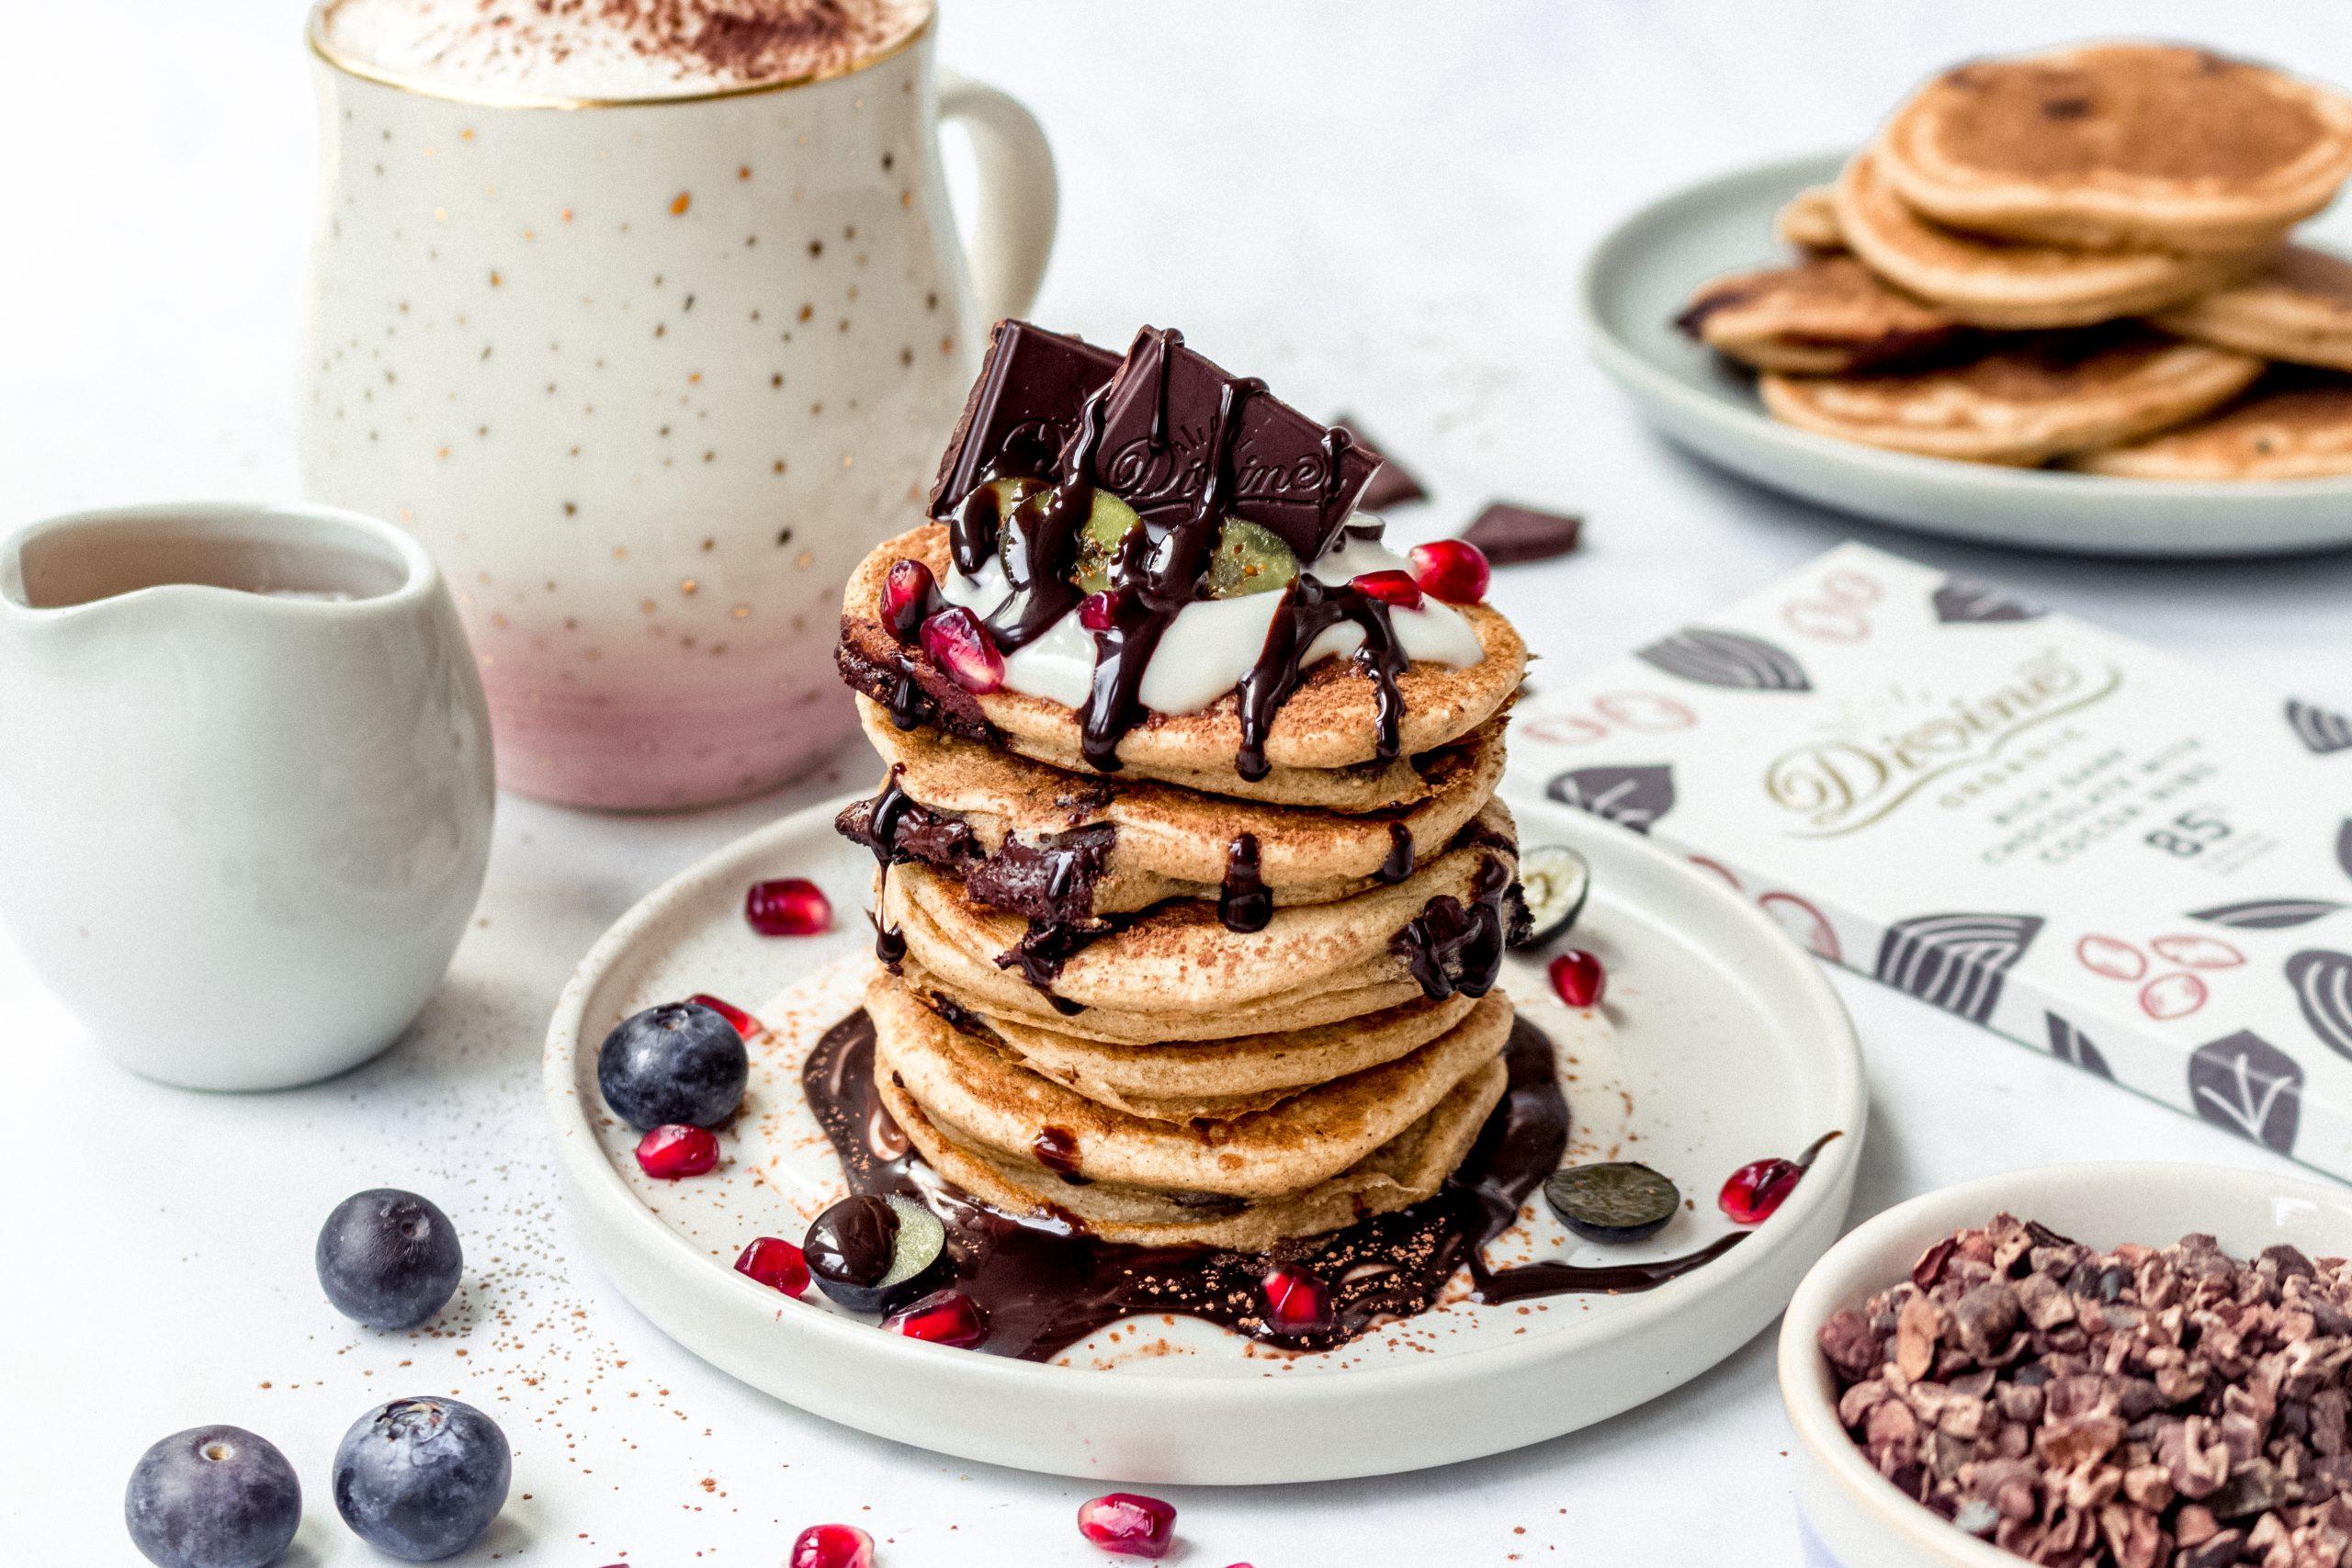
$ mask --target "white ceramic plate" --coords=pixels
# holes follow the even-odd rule
[[[2173,483],[1976,465],[1880,450],[1793,428],[1766,415],[1746,374],[1689,339],[1672,324],[1690,292],[1707,278],[1788,256],[1772,233],[1772,216],[1795,192],[1833,178],[1843,158],[1821,154],[1735,172],[1679,191],[1638,210],[1606,235],[1587,261],[1578,290],[1588,339],[1596,360],[1669,439],[1748,479],[1830,507],[1929,533],[2051,550],[2124,556],[2221,557],[2283,554],[2352,546],[2352,478],[2268,483]]]
[[[1573,1014],[1552,999],[1538,968],[1513,958],[1503,983],[1560,1044],[1572,1115],[1571,1158],[1638,1157],[1677,1179],[1692,1203],[1642,1248],[1576,1247],[1577,1262],[1623,1261],[1691,1252],[1729,1229],[1712,1203],[1723,1178],[1748,1159],[1797,1153],[1826,1132],[1842,1130],[1779,1213],[1722,1258],[1648,1294],[1564,1297],[1493,1309],[1455,1300],[1321,1356],[1287,1356],[1193,1319],[1148,1317],[1109,1327],[1049,1365],[911,1342],[836,1312],[817,1294],[792,1302],[731,1271],[733,1258],[757,1235],[799,1239],[810,1217],[844,1192],[838,1164],[802,1100],[797,1071],[814,1037],[854,1006],[871,959],[864,909],[872,860],[831,831],[838,803],[798,813],[741,840],[652,893],[595,944],[564,991],[551,1023],[543,1076],[548,1108],[587,1244],[623,1294],[664,1331],[717,1366],[800,1407],[863,1429],[956,1456],[1105,1481],[1216,1483],[1281,1483],[1389,1473],[1497,1452],[1572,1430],[1655,1397],[1710,1367],[1767,1325],[1843,1224],[1864,1129],[1867,1096],[1852,1025],[1812,957],[1720,884],[1620,828],[1546,802],[1514,803],[1524,841],[1573,843],[1593,863],[1595,888],[1577,936],[1610,966],[1604,1014]],[[635,1135],[606,1112],[594,1085],[595,1049],[613,1024],[643,1006],[707,991],[756,1011],[772,1032],[754,1043],[752,1085],[718,1172],[673,1185],[648,1181],[630,1156]],[[741,915],[747,885],[784,874],[813,877],[833,901],[836,931],[818,939],[761,939]],[[1489,1249],[1498,1263],[1562,1254],[1569,1240],[1542,1205]]]
[[[2165,1162],[2114,1162],[2051,1167],[2000,1175],[1925,1194],[1879,1214],[1847,1235],[1807,1274],[1786,1311],[1777,1351],[1782,1397],[1798,1438],[1797,1494],[1809,1531],[1807,1562],[1820,1568],[2011,1568],[2022,1560],[1962,1533],[1879,1476],[1838,1422],[1833,1378],[1815,1344],[1819,1328],[1838,1309],[1859,1305],[1905,1275],[1927,1247],[1959,1227],[1983,1225],[2004,1210],[2102,1249],[2129,1242],[2164,1247],[2190,1233],[2211,1234],[2230,1255],[2244,1260],[2274,1245],[2291,1245],[2312,1258],[2352,1256],[2352,1190],[2300,1175]]]

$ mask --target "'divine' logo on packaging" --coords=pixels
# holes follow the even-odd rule
[[[2113,694],[2124,682],[2121,670],[2111,665],[2086,669],[2055,648],[2024,660],[2006,681],[1987,693],[1929,699],[1912,717],[1913,703],[1903,699],[1897,714],[1877,709],[1868,733],[1849,733],[1810,741],[1778,755],[1766,768],[1763,784],[1770,802],[1803,819],[1794,836],[1820,839],[1851,834],[1882,820],[1939,778],[1998,761],[2019,739],[2066,715],[2080,711]]]

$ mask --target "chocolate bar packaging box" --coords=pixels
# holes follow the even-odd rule
[[[1978,583],[1849,543],[1758,594],[1531,702],[1514,727],[1514,764],[1541,772],[1551,796],[1652,836],[1753,900],[1822,956],[2337,1176],[2352,1177],[2352,719],[2262,692]]]

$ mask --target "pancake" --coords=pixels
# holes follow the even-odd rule
[[[1845,250],[1846,243],[1837,218],[1832,186],[1819,186],[1805,188],[1789,200],[1775,215],[1773,230],[1776,238],[1807,251],[1825,254]]]
[[[1172,1017],[1214,1013],[1295,993],[1313,995],[1376,959],[1407,969],[1391,942],[1435,899],[1447,897],[1470,906],[1483,879],[1516,877],[1510,816],[1498,802],[1480,813],[1476,841],[1458,842],[1403,880],[1336,903],[1279,907],[1261,931],[1238,932],[1220,923],[1214,907],[1192,900],[1166,905],[1091,938],[1047,970],[1052,994],[1069,1004]],[[955,880],[918,863],[894,867],[888,880],[884,920],[900,925],[910,954],[957,991],[990,998],[1037,987],[999,961],[1018,948],[1031,930],[1028,921],[975,903]],[[970,985],[967,976],[982,966],[992,972],[992,984]],[[966,960],[965,974],[954,973],[941,942]]]
[[[1480,662],[1462,669],[1416,661],[1398,677],[1401,754],[1395,763],[1378,764],[1375,684],[1347,659],[1327,659],[1313,668],[1272,718],[1263,749],[1273,773],[1252,784],[1235,768],[1242,737],[1236,698],[1229,693],[1203,712],[1186,715],[1150,714],[1122,739],[1116,750],[1123,773],[1252,799],[1337,806],[1317,796],[1310,780],[1286,776],[1376,764],[1392,798],[1412,797],[1411,758],[1457,740],[1500,714],[1517,690],[1527,659],[1525,646],[1502,615],[1482,604],[1459,607],[1484,650]],[[918,649],[901,649],[878,617],[883,578],[898,558],[922,558],[942,579],[949,570],[946,529],[928,523],[877,547],[858,566],[845,592],[838,660],[845,681],[870,698],[887,703],[902,668],[936,710],[931,720],[958,738],[1004,746],[1057,767],[1091,773],[1081,755],[1080,714],[1059,703],[1005,689],[984,694],[967,693]]]
[[[2352,378],[2315,372],[2272,372],[2246,396],[2212,415],[2145,440],[2075,458],[2069,466],[2085,472],[2132,478],[2175,480],[2244,481],[2305,479],[2352,474]]]
[[[1970,62],[1923,85],[1889,120],[1876,147],[1888,180],[1912,208],[1947,227],[2074,246],[2226,253],[2257,249],[2329,203],[2352,168],[2352,100],[2263,67],[2179,46],[2116,41],[2084,45],[2018,59]]]
[[[978,1032],[954,1028],[891,976],[882,975],[868,987],[867,1009],[876,1030],[876,1073],[888,1077],[922,1109],[927,1120],[963,1144],[1011,1159],[1034,1161],[1042,1129],[1053,1129],[1062,1152],[1054,1169],[1091,1180],[1155,1191],[1201,1192],[1254,1200],[1281,1197],[1324,1182],[1356,1164],[1433,1109],[1460,1080],[1501,1055],[1514,1011],[1501,995],[1490,995],[1455,1027],[1404,1057],[1307,1089],[1267,1109],[1198,1127],[1142,1118],[1096,1101],[1033,1073]]]
[[[1159,1121],[1221,1120],[1248,1110],[1262,1109],[1304,1089],[1388,1062],[1417,1050],[1460,1022],[1476,1000],[1460,995],[1431,1002],[1415,991],[1409,1000],[1330,1023],[1204,1043],[1161,1042],[1125,1044],[1089,1039],[1055,1027],[978,1009],[946,997],[935,978],[910,959],[902,965],[905,987],[938,1007],[944,1000],[1033,1071],[1105,1104]]]
[[[2180,342],[2137,327],[2112,327],[2024,339],[1965,363],[1920,372],[1850,378],[1762,376],[1758,389],[1768,410],[1787,423],[1825,434],[1900,451],[1961,460],[2025,466],[2076,452],[2115,446],[2184,423],[2237,395],[2262,371],[2261,361],[2228,351]]]
[[[1978,237],[1939,227],[1922,218],[1902,200],[1885,180],[1878,160],[1866,151],[1849,161],[1833,192],[1840,228],[1854,254],[1888,282],[1939,307],[1952,319],[1987,328],[2014,330],[2088,325],[2159,310],[2222,286],[2256,263],[2235,256],[2194,256],[2152,250],[2098,252]]]
[[[1754,367],[1796,373],[1840,373],[1915,360],[1950,349],[1966,332],[1955,317],[1892,288],[1855,258],[1843,254],[1810,257],[1792,265],[1734,274],[1712,280],[1695,291],[1677,322],[1682,331],[1718,352]]]
[[[2352,263],[2325,251],[2290,244],[2278,251],[2261,270],[2237,283],[2154,316],[2154,324],[2178,336],[2280,361],[2352,371]]]
[[[1369,1215],[1398,1210],[1434,1194],[1468,1154],[1487,1117],[1508,1089],[1509,1069],[1498,1058],[1463,1079],[1424,1117],[1349,1169],[1302,1192],[1258,1202],[1210,1195],[1169,1194],[1105,1184],[1071,1186],[1032,1161],[1016,1161],[957,1140],[930,1121],[911,1098],[886,1076],[876,1077],[876,1094],[913,1146],[940,1175],[989,1205],[1012,1215],[1077,1224],[1102,1240],[1132,1245],[1221,1247],[1247,1252],[1265,1251],[1285,1241],[1333,1231]]]
[[[1368,889],[1377,875],[1442,851],[1493,795],[1506,760],[1500,719],[1418,762],[1426,795],[1408,808],[1369,816],[1238,802],[1147,781],[1098,776],[1081,779],[1007,752],[930,730],[899,731],[877,704],[857,699],[866,733],[905,795],[923,809],[905,814],[896,840],[903,853],[956,875],[978,902],[1035,919],[1063,921],[1142,910],[1172,897],[1216,898],[1244,834],[1250,842],[1241,852],[1277,905],[1329,902]],[[1090,842],[1085,874],[1054,877],[1052,859],[1040,846]],[[862,802],[841,816],[843,835],[873,848],[871,802]]]

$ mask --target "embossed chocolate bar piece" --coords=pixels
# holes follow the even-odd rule
[[[1343,432],[1322,425],[1265,392],[1261,382],[1234,377],[1184,344],[1180,332],[1146,327],[1133,343],[1108,395],[1103,430],[1091,468],[1094,482],[1123,499],[1149,522],[1171,525],[1192,513],[1215,475],[1221,454],[1227,465],[1216,510],[1264,526],[1283,539],[1302,561],[1313,559],[1345,521],[1379,464]],[[1231,408],[1237,429],[1220,430],[1221,410]]]
[[[944,454],[930,501],[930,515],[944,520],[978,485],[999,473],[1049,478],[1089,397],[1110,380],[1121,363],[1118,355],[1073,337],[1010,318],[995,324],[980,372]]]

